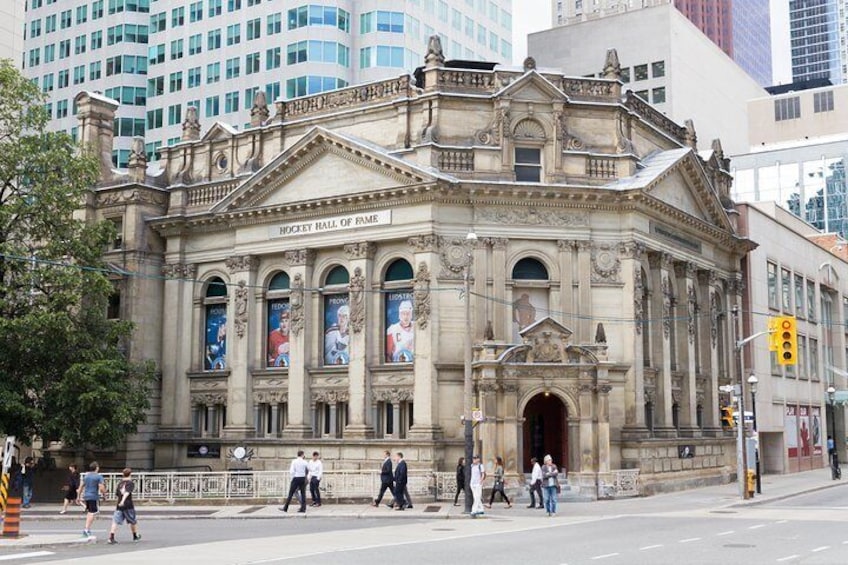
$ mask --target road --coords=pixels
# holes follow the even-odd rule
[[[521,509],[498,509],[482,520],[455,519],[445,520],[376,518],[372,519],[293,518],[224,520],[194,519],[142,521],[143,541],[138,544],[63,546],[27,550],[50,552],[46,555],[16,558],[14,554],[0,555],[0,559],[18,563],[55,562],[115,563],[119,554],[121,563],[189,563],[254,565],[308,560],[334,564],[378,564],[401,559],[404,565],[449,564],[470,560],[489,565],[527,563],[551,565],[600,564],[711,564],[723,561],[751,564],[848,564],[848,484],[759,506],[734,506],[734,500],[707,498],[697,491],[612,503],[562,505],[559,517],[547,518],[544,513]],[[40,521],[28,525],[29,531],[72,532],[77,523]],[[98,533],[101,541],[107,521],[101,520]],[[128,540],[129,533],[121,530],[119,540]]]

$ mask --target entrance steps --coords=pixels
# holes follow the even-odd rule
[[[560,479],[561,491],[558,497],[558,502],[564,503],[575,502],[589,502],[597,500],[597,494],[595,489],[590,489],[573,484],[566,480]],[[523,485],[516,491],[508,493],[512,496],[514,494],[516,504],[529,504],[530,498],[528,485],[529,485],[531,474],[525,472]]]

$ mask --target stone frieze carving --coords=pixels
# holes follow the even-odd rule
[[[311,264],[315,256],[315,251],[311,249],[300,249],[296,250],[289,250],[284,253],[284,257],[289,266],[305,266]]]
[[[162,265],[161,271],[162,275],[167,278],[180,278],[193,279],[196,275],[197,268],[196,264],[191,264],[174,263],[170,264]]]
[[[662,322],[664,338],[668,339],[670,337],[673,297],[670,279],[667,274],[663,273],[662,280],[662,292],[663,298],[662,302],[663,306],[663,318]]]
[[[227,397],[226,392],[217,393],[215,392],[191,392],[191,405],[206,406],[227,405]]]
[[[415,252],[430,252],[435,251],[438,247],[438,237],[435,235],[430,234],[426,235],[414,236],[408,239],[408,246]]]
[[[644,319],[644,295],[645,283],[643,279],[641,266],[637,263],[634,268],[634,322],[636,333],[641,334],[643,329]]]
[[[350,280],[349,285],[350,315],[349,321],[351,329],[354,333],[359,333],[363,330],[365,319],[364,295],[365,277],[363,276],[361,267],[357,266],[354,270],[354,273]]]
[[[557,210],[539,209],[532,207],[513,208],[499,207],[484,207],[477,210],[477,216],[478,220],[501,224],[516,225],[546,225],[560,227],[582,227],[588,225],[588,214],[584,214]]]
[[[234,294],[234,303],[235,307],[234,326],[236,334],[239,338],[243,338],[246,330],[248,319],[248,303],[249,291],[244,280],[240,280]]]
[[[415,282],[413,288],[413,311],[416,322],[419,328],[424,329],[428,326],[431,309],[430,284],[430,274],[429,269],[426,263],[422,261],[419,265],[418,270],[415,276]]]
[[[440,274],[440,278],[457,279],[462,278],[464,271],[472,266],[473,260],[473,254],[474,242],[468,242],[465,238],[446,237],[439,236],[439,254],[442,268]]]
[[[694,345],[696,334],[696,317],[698,313],[697,291],[694,285],[688,285],[687,292],[688,315],[687,324],[689,343]]]
[[[718,329],[718,316],[719,312],[718,295],[714,290],[710,292],[710,330],[711,344],[714,349],[717,345]]]
[[[243,256],[236,256],[228,257],[225,261],[225,265],[230,273],[234,273],[244,271],[252,271],[258,267],[259,261],[257,257],[250,255],[245,255]]]
[[[619,256],[619,244],[613,243],[598,243],[592,246],[591,257],[592,270],[591,277],[591,283],[612,284],[621,283],[620,271],[621,263]]]
[[[349,392],[345,390],[315,390],[317,391],[312,391],[311,396],[312,403],[336,404],[349,401]]]
[[[348,259],[352,260],[357,259],[372,259],[376,250],[376,246],[369,242],[358,242],[358,243],[345,244],[344,249],[345,253]]]
[[[291,283],[290,302],[291,332],[297,337],[303,329],[304,325],[304,284],[302,274],[296,273]]]
[[[386,402],[394,404],[401,402],[414,400],[414,393],[412,388],[391,388],[389,389],[381,388],[372,389],[372,400],[376,402]]]
[[[261,390],[253,392],[253,400],[255,404],[280,404],[288,402],[288,392],[278,390],[274,391]]]

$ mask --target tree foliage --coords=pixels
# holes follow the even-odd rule
[[[59,439],[74,447],[113,447],[142,422],[148,405],[147,388],[153,375],[150,366],[129,363],[121,346],[131,337],[132,326],[106,319],[106,307],[113,288],[102,263],[102,252],[114,233],[110,222],[88,223],[75,217],[99,175],[98,158],[81,150],[66,133],[47,131],[49,119],[40,90],[15,69],[10,60],[0,60],[0,431],[26,440],[36,437]]]

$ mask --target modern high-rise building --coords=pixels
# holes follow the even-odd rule
[[[816,79],[828,79],[834,84],[843,82],[848,73],[844,72],[842,57],[840,51],[840,35],[844,36],[844,31],[840,31],[840,12],[844,12],[846,0],[790,0],[789,5],[789,15],[793,82],[806,81]]]
[[[771,39],[768,0],[552,0],[553,18],[555,25],[568,25],[634,10],[672,3],[697,27],[761,85],[766,86],[772,82]]]
[[[123,169],[127,163],[132,136],[144,135],[149,156],[154,159],[158,148],[178,142],[187,106],[195,106],[205,130],[218,120],[237,129],[244,128],[244,109],[251,107],[256,91],[263,90],[270,101],[306,95],[397,75],[421,65],[430,35],[439,35],[447,58],[512,62],[511,0],[315,0],[196,0],[28,0],[25,73],[51,95],[49,105],[56,129],[75,131],[73,97],[81,90],[98,91],[121,102],[116,121],[115,165]]]
[[[25,4],[25,0],[6,0],[0,3],[0,59],[12,59],[16,65],[20,65],[23,48],[23,39]]]

